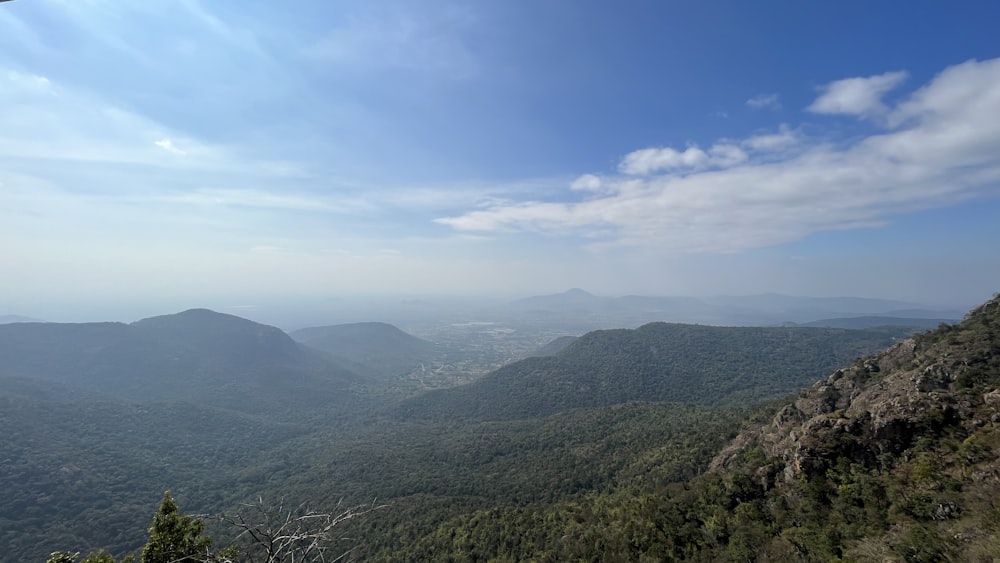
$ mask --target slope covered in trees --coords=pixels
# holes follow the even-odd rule
[[[42,561],[47,553],[59,548],[86,552],[101,547],[120,555],[141,545],[151,505],[168,487],[189,500],[191,510],[213,511],[266,492],[268,480],[284,479],[294,470],[286,446],[307,431],[303,426],[270,422],[255,417],[186,403],[129,403],[106,401],[67,402],[43,401],[0,395],[0,428],[4,429],[3,454],[0,458],[0,486],[5,492],[0,508],[0,551],[8,561]]]
[[[610,490],[553,502],[489,507],[435,522],[402,549],[375,552],[371,560],[394,561],[428,557],[439,560],[632,561],[994,561],[1000,558],[1000,493],[996,487],[1000,461],[1000,298],[975,309],[965,321],[907,340],[878,355],[862,358],[824,378],[789,402],[760,410],[742,432],[716,456],[708,471],[685,481],[670,481],[664,467],[655,465],[634,481],[619,480]]]
[[[257,413],[292,415],[306,411],[325,410],[332,405],[350,406],[357,401],[347,393],[349,386],[358,382],[360,377],[317,352],[297,344],[281,330],[230,315],[196,309],[172,315],[159,316],[131,323],[20,323],[0,325],[0,371],[2,375],[54,382],[85,392],[134,401],[178,400]]]
[[[16,492],[0,533],[0,549],[18,560],[40,560],[57,548],[83,552],[107,546],[117,557],[141,547],[151,502],[167,487],[179,491],[198,513],[225,512],[258,495],[330,511],[340,502],[364,503],[376,498],[388,508],[345,524],[344,535],[354,539],[352,557],[364,561],[470,560],[665,560],[880,561],[989,560],[1000,555],[991,538],[1000,527],[994,488],[1000,451],[998,372],[997,302],[975,310],[966,322],[898,343],[888,352],[827,369],[820,382],[789,401],[748,407],[670,402],[622,400],[619,404],[571,407],[569,403],[525,417],[398,417],[371,413],[338,419],[301,419],[295,424],[182,403],[126,403],[91,397],[84,402],[67,401],[65,394],[27,385],[14,394],[19,377],[0,379],[10,446],[0,467],[1,486]],[[709,327],[650,326],[634,331],[602,331],[585,336],[550,360],[574,354],[578,376],[588,368],[629,381],[629,371],[601,367],[637,357],[635,367],[666,356],[646,332],[667,331],[678,349],[690,346],[691,369],[742,363],[716,346],[713,353],[697,354],[705,344],[746,338],[757,355],[771,354],[776,365],[796,357],[767,329],[753,337],[699,332]],[[772,380],[761,374],[747,382],[745,398],[773,394]],[[798,329],[809,335],[841,336],[846,332]],[[706,372],[700,377],[724,384],[724,375]],[[769,363],[751,358],[765,375]],[[805,338],[793,344],[809,349]]]
[[[634,400],[687,402],[708,405],[737,404],[769,398],[798,389],[857,356],[873,352],[910,333],[908,328],[891,328],[860,331],[808,328],[722,327],[653,323],[634,329],[599,330],[584,335],[553,356],[528,358],[508,365],[468,385],[429,393],[405,401],[396,412],[403,417],[426,418],[458,418],[492,420],[543,416],[571,408],[608,406]]]

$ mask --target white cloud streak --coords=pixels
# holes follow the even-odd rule
[[[208,143],[172,130],[167,126],[147,117],[91,97],[87,93],[41,76],[23,73],[0,67],[0,127],[0,157],[110,165],[136,165],[183,171],[247,173],[271,177],[290,177],[306,175],[296,163],[249,158],[240,154],[239,148]]]
[[[884,114],[888,109],[882,102],[882,98],[885,94],[899,86],[908,76],[907,72],[897,71],[869,77],[858,77],[839,80],[826,85],[822,89],[823,94],[808,107],[807,111],[820,114],[834,114],[851,115],[867,118]]]
[[[815,232],[879,226],[895,214],[951,204],[1000,191],[1000,58],[981,62],[972,61],[950,68],[887,112],[888,122],[897,128],[871,135],[845,147],[808,140],[786,127],[739,141],[721,141],[706,152],[694,146],[682,151],[666,148],[643,149],[624,156],[618,170],[642,179],[603,178],[600,185],[610,193],[578,202],[531,201],[499,205],[436,220],[463,232],[524,231],[598,238],[600,245],[625,245],[681,252],[731,252],[792,242]],[[880,95],[897,84],[906,74],[892,73],[869,79],[832,83],[811,108],[865,116],[880,110]]]
[[[776,133],[766,133],[750,137],[742,141],[741,145],[750,150],[760,152],[768,152],[785,150],[797,146],[801,140],[799,135],[789,128],[787,124],[782,124]]]
[[[776,110],[782,108],[777,94],[759,94],[747,100],[746,105],[753,109],[767,109]]]
[[[714,145],[705,151],[695,146],[689,147],[682,152],[669,147],[641,149],[627,154],[619,165],[619,171],[625,174],[643,176],[663,171],[676,170],[698,170],[708,168],[727,168],[741,163],[747,160],[747,154],[737,145],[723,142]]]
[[[172,140],[168,138],[165,138],[154,142],[155,145],[171,153],[183,156],[187,153],[173,144]]]
[[[370,70],[386,68],[461,76],[472,74],[476,69],[475,58],[461,38],[461,33],[475,22],[476,18],[468,8],[440,7],[436,10],[410,11],[396,7],[389,9],[367,7],[369,11],[348,17],[303,51],[304,57],[328,64],[364,70]]]

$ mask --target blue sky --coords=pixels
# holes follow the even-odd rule
[[[369,294],[524,295],[583,287],[600,294],[700,295],[770,292],[887,297],[951,306],[969,306],[1000,289],[1000,41],[995,34],[1000,8],[995,2],[883,2],[449,2],[200,2],[196,0],[15,0],[0,7],[0,312],[47,314],[60,305],[167,302],[220,307],[293,295],[300,299]]]

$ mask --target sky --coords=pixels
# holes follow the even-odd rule
[[[225,309],[290,298],[303,301],[374,295],[525,296],[582,287],[598,295],[694,295],[776,293],[893,298],[940,306],[970,306],[1000,291],[1000,12],[997,2],[892,2],[710,1],[384,1],[14,0],[0,4],[0,312],[58,318],[58,311],[200,306]]]

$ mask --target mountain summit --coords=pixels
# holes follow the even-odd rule
[[[259,412],[276,409],[333,404],[342,399],[346,386],[358,380],[358,376],[317,352],[299,345],[280,329],[241,318],[204,309],[194,309],[175,314],[153,317],[130,323],[25,323],[0,325],[0,363],[3,375],[54,382],[84,391],[121,399],[149,401],[175,400]]]

